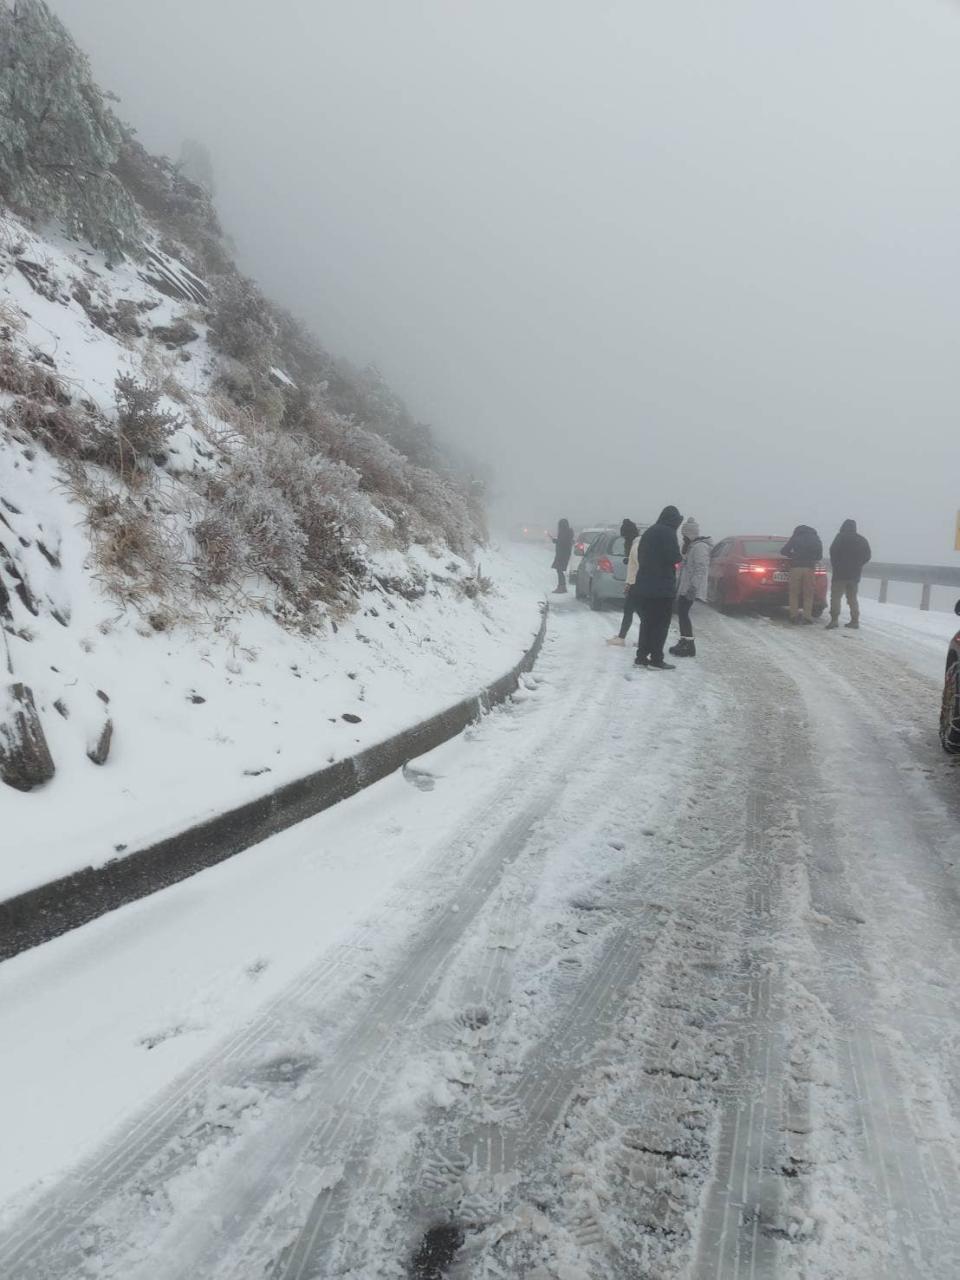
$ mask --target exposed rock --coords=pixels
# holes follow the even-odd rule
[[[19,682],[8,686],[0,698],[0,780],[19,791],[27,791],[48,781],[54,776],[55,768],[30,688]]]
[[[42,540],[37,539],[37,546],[38,549],[51,566],[57,569],[61,568],[61,561],[57,552],[49,549]]]
[[[62,698],[57,698],[54,703],[54,707],[64,720],[69,719],[69,709],[64,699]]]
[[[356,724],[361,722],[361,717],[353,713],[343,713],[341,718],[345,721],[352,724]]]
[[[151,329],[151,336],[163,343],[169,348],[174,349],[182,347],[199,338],[199,333],[188,321],[181,317],[168,326],[156,326]]]
[[[107,760],[111,746],[113,731],[113,722],[107,717],[98,736],[88,744],[87,753],[88,758],[96,765],[103,765]]]

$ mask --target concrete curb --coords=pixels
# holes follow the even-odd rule
[[[269,837],[327,809],[375,783],[410,761],[458,735],[484,712],[509,697],[517,689],[521,674],[533,668],[545,638],[548,608],[544,605],[540,626],[531,647],[511,670],[479,693],[378,744],[146,848],[96,867],[87,867],[0,903],[0,962],[72,930],[108,912],[174,884],[247,849]]]

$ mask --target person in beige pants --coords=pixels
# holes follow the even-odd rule
[[[816,583],[815,570],[823,554],[822,543],[815,529],[804,524],[796,527],[792,536],[783,546],[780,554],[790,562],[789,579],[789,608],[791,620],[795,623],[809,625],[813,623],[813,609]]]
[[[791,568],[789,572],[789,612],[791,619],[795,622],[812,623],[816,581],[814,568],[800,566]]]

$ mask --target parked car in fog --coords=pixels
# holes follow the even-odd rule
[[[950,643],[947,655],[940,720],[940,739],[944,750],[950,754],[960,754],[960,631],[954,635]],[[960,601],[955,608],[955,612],[960,616]]]
[[[604,534],[614,531],[610,526],[595,526],[583,529],[575,538],[570,563],[568,569],[568,577],[573,580],[579,568],[580,562],[594,540]]]
[[[599,610],[611,604],[623,605],[627,566],[625,542],[616,529],[602,531],[593,538],[579,562],[575,582],[576,597],[589,602],[592,609]]]
[[[738,535],[724,538],[716,544],[711,553],[708,582],[708,602],[725,612],[741,608],[773,608],[787,605],[789,596],[789,561],[781,555],[781,550],[788,540],[786,536],[755,535]],[[827,568],[822,562],[815,571],[814,615],[819,617],[825,610],[827,602]]]

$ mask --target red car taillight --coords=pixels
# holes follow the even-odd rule
[[[770,564],[751,562],[743,562],[737,564],[737,572],[740,574],[756,574],[761,575],[773,570],[774,566]]]
[[[817,576],[826,576],[828,571],[827,571],[826,567],[818,567],[814,569]]]
[[[576,554],[581,556],[585,554],[586,546],[585,542],[577,542],[575,546],[574,550]]]
[[[607,557],[599,557],[596,563],[597,570],[602,573],[614,573],[614,567],[612,561]]]

